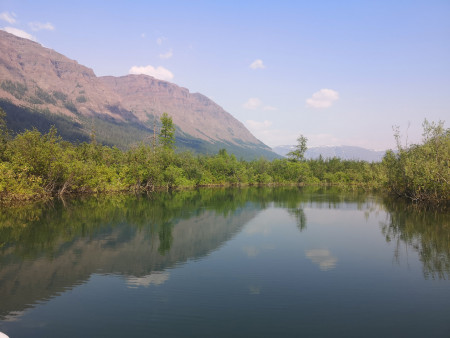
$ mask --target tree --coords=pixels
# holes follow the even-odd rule
[[[167,113],[163,113],[160,119],[162,125],[161,130],[159,136],[159,140],[163,147],[163,148],[173,150],[175,142],[175,127],[173,123],[172,119]]]
[[[304,155],[307,149],[307,143],[308,139],[305,136],[301,135],[297,138],[297,145],[296,145],[294,150],[290,151],[287,155],[292,161],[299,161],[304,160]]]

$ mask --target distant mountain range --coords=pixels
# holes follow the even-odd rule
[[[130,75],[119,77],[97,77],[92,70],[56,52],[30,40],[24,39],[0,30],[0,106],[6,111],[8,127],[16,132],[35,127],[44,132],[53,124],[64,138],[73,141],[86,141],[94,129],[97,141],[125,149],[136,143],[147,140],[153,135],[154,126],[159,127],[159,118],[164,111],[171,116],[176,127],[177,148],[189,149],[199,153],[216,153],[219,149],[224,148],[239,157],[252,158],[263,156],[270,159],[278,157],[271,149],[253,136],[244,125],[207,97],[198,93],[190,93],[188,89],[145,75]]]
[[[321,155],[324,159],[336,157],[345,160],[360,160],[370,162],[377,162],[381,161],[386,151],[377,151],[355,146],[324,146],[322,147],[312,147],[307,150],[305,154],[305,159],[318,159]],[[285,145],[274,147],[272,150],[276,153],[282,156],[286,156],[288,152],[294,149],[294,145]]]

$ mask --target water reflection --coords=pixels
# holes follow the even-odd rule
[[[261,287],[259,286],[258,286],[253,285],[249,286],[249,294],[252,295],[259,295],[261,292]]]
[[[298,207],[296,208],[292,208],[288,209],[288,212],[295,218],[297,222],[297,226],[300,231],[300,232],[306,229],[307,220],[303,208]]]
[[[321,271],[327,271],[335,268],[337,263],[338,259],[332,255],[330,251],[326,249],[312,249],[305,252],[307,258],[308,258],[314,263],[318,265]]]
[[[249,258],[254,257],[256,257],[259,253],[260,252],[259,249],[253,246],[247,246],[243,248],[243,250]]]
[[[395,244],[394,258],[399,261],[403,255],[408,255],[408,249],[412,249],[418,253],[423,266],[423,273],[425,278],[431,278],[448,279],[450,276],[450,214],[441,212],[437,210],[424,210],[418,209],[414,205],[403,203],[397,200],[385,199],[384,206],[387,212],[387,219],[380,224],[382,233],[387,241]]]
[[[127,277],[126,282],[127,280],[127,285],[129,285],[129,287],[142,287],[140,286],[147,287],[151,285],[151,284],[156,285],[160,285],[166,282],[169,278],[170,274],[166,272],[155,271],[148,275],[140,277],[135,277],[133,276]]]
[[[149,288],[165,285],[171,281],[170,268],[191,260],[201,259],[221,247],[246,226],[244,233],[262,236],[267,239],[276,234],[277,228],[268,223],[269,218],[258,223],[248,223],[267,207],[286,209],[302,235],[309,232],[307,215],[323,223],[329,222],[335,212],[347,209],[363,211],[366,218],[386,212],[386,221],[381,224],[381,231],[387,241],[406,245],[419,253],[425,277],[444,278],[449,276],[450,266],[450,238],[449,215],[435,212],[420,212],[408,209],[398,202],[380,199],[362,192],[343,192],[331,189],[309,188],[247,188],[242,189],[223,189],[186,191],[174,193],[162,193],[143,198],[126,196],[72,200],[63,205],[59,203],[4,209],[0,212],[0,317],[4,320],[14,320],[35,303],[49,299],[87,281],[94,274],[112,274],[124,276],[128,288]],[[337,268],[339,254],[331,251],[325,246],[313,246],[303,255],[322,271],[327,271]],[[252,263],[263,251],[275,249],[268,244],[262,246],[244,245],[239,247]],[[261,294],[262,287],[257,284],[249,284],[249,295]],[[402,251],[398,248],[396,255],[400,255]]]
[[[37,206],[3,210],[1,215],[0,238],[0,316],[4,317],[27,308],[38,301],[44,301],[88,280],[93,273],[124,275],[130,287],[161,285],[169,279],[169,274],[162,271],[179,263],[206,256],[227,241],[258,213],[259,208],[244,207],[249,201],[237,191],[219,190],[213,192],[206,190],[161,194],[146,198],[119,196],[110,198],[75,200],[64,206],[58,203],[48,206]]]

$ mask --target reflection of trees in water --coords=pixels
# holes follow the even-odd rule
[[[296,220],[299,231],[304,231],[308,225],[304,210],[309,206],[314,208],[335,209],[348,207],[366,212],[367,217],[374,212],[388,212],[388,221],[381,226],[386,240],[404,243],[418,251],[424,266],[425,276],[444,278],[449,276],[450,266],[449,244],[450,240],[449,215],[436,212],[420,212],[408,209],[397,201],[380,201],[364,192],[314,187],[284,187],[268,188],[257,187],[251,188],[202,189],[185,191],[156,193],[147,197],[123,195],[68,200],[64,203],[28,205],[22,207],[0,209],[0,295],[0,315],[15,309],[20,310],[37,299],[47,299],[54,294],[84,281],[95,271],[120,273],[126,276],[147,276],[179,262],[184,262],[193,257],[201,257],[214,250],[232,237],[250,219],[260,210],[272,205],[286,209]],[[16,290],[18,280],[22,282],[22,295],[13,295],[10,290]]]
[[[421,210],[411,205],[398,201],[386,200],[384,204],[388,213],[388,218],[386,222],[381,223],[381,230],[387,242],[396,242],[395,260],[400,258],[400,250],[402,243],[418,252],[419,257],[423,264],[423,271],[425,278],[434,278],[445,279],[450,277],[450,215],[436,210]]]
[[[66,201],[65,206],[56,202],[52,205],[5,209],[0,216],[0,263],[0,319],[14,311],[20,311],[31,306],[38,300],[45,301],[60,293],[88,280],[92,273],[109,273],[130,278],[136,283],[153,283],[155,276],[165,276],[162,281],[166,280],[168,275],[161,273],[166,269],[189,260],[203,257],[226,242],[257,214],[258,210],[255,206],[243,207],[247,202],[239,197],[237,192],[217,189],[215,195],[205,191],[189,191],[177,193],[163,193],[141,198],[133,196],[119,196]],[[224,214],[222,202],[228,205],[228,211]]]
[[[158,252],[162,255],[163,255],[170,250],[173,241],[172,228],[172,224],[170,223],[165,223],[160,227],[159,234],[159,245]]]
[[[143,197],[124,195],[108,196],[96,198],[92,197],[68,200],[64,202],[56,201],[50,204],[36,204],[13,208],[0,208],[0,253],[6,249],[13,250],[18,257],[29,258],[45,255],[52,257],[60,250],[59,243],[71,241],[77,238],[94,237],[99,233],[126,223],[137,231],[142,231],[151,239],[157,233],[161,243],[159,252],[164,253],[169,250],[172,242],[171,235],[172,226],[176,221],[197,216],[209,210],[225,217],[233,215],[238,208],[242,208],[250,204],[259,209],[264,209],[271,203],[278,207],[284,207],[291,211],[296,219],[300,230],[306,229],[306,218],[301,206],[311,203],[328,208],[336,208],[344,202],[364,204],[364,194],[314,187],[299,188],[295,187],[256,187],[248,188],[203,189],[174,192],[162,192]]]
[[[301,192],[293,190],[286,193],[291,194],[296,194],[298,198],[290,198],[283,202],[279,202],[277,206],[285,207],[290,215],[295,218],[299,232],[306,230],[307,224],[307,219],[303,208],[310,206],[316,209],[338,209],[347,204],[352,205],[356,205],[357,210],[366,210],[368,213],[374,210],[376,203],[372,198],[369,198],[366,192],[362,190],[343,189],[339,187],[306,187],[301,189]]]
[[[297,207],[297,208],[288,209],[289,214],[293,216],[296,220],[297,222],[297,226],[300,232],[301,232],[306,229],[306,216],[303,209],[301,207]]]
[[[270,205],[285,208],[295,218],[300,231],[305,231],[307,224],[304,208],[310,206],[317,208],[336,209],[348,204],[366,212],[366,218],[370,214],[382,210],[388,212],[389,218],[382,226],[382,231],[387,241],[395,241],[404,243],[418,252],[423,263],[425,275],[442,278],[449,275],[450,267],[450,242],[449,215],[435,211],[419,211],[407,206],[400,201],[381,200],[360,191],[343,191],[339,189],[314,187],[256,187],[246,188],[201,189],[169,193],[165,192],[143,197],[121,195],[96,198],[91,197],[66,201],[64,205],[57,201],[52,204],[28,205],[16,208],[5,208],[0,210],[0,264],[6,258],[1,254],[7,252],[19,258],[53,257],[65,249],[63,244],[81,238],[93,238],[123,224],[131,226],[120,236],[124,242],[136,232],[142,233],[153,243],[155,237],[159,243],[158,252],[162,255],[169,253],[173,242],[173,227],[178,221],[200,216],[207,211],[212,211],[227,218],[232,215],[240,208],[264,209]]]

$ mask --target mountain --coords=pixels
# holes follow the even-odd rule
[[[198,93],[190,93],[188,89],[145,75],[130,75],[119,77],[97,77],[92,70],[62,55],[35,42],[21,38],[0,30],[0,106],[6,111],[8,126],[16,132],[35,127],[44,132],[52,125],[56,126],[63,137],[72,141],[86,141],[94,129],[98,141],[108,145],[115,145],[124,149],[153,135],[154,126],[159,127],[159,117],[165,112],[171,116],[176,127],[177,148],[189,149],[199,153],[216,153],[219,149],[224,148],[239,157],[252,158],[264,156],[270,159],[277,157],[270,148],[257,139],[246,129],[244,125],[207,97]]]
[[[321,155],[324,159],[336,157],[345,160],[360,160],[370,162],[380,162],[385,154],[385,151],[377,151],[355,146],[324,146],[322,147],[314,147],[308,148],[305,154],[305,159],[318,159]],[[274,147],[272,150],[276,153],[282,156],[286,156],[288,152],[295,148],[293,145],[285,145]]]

